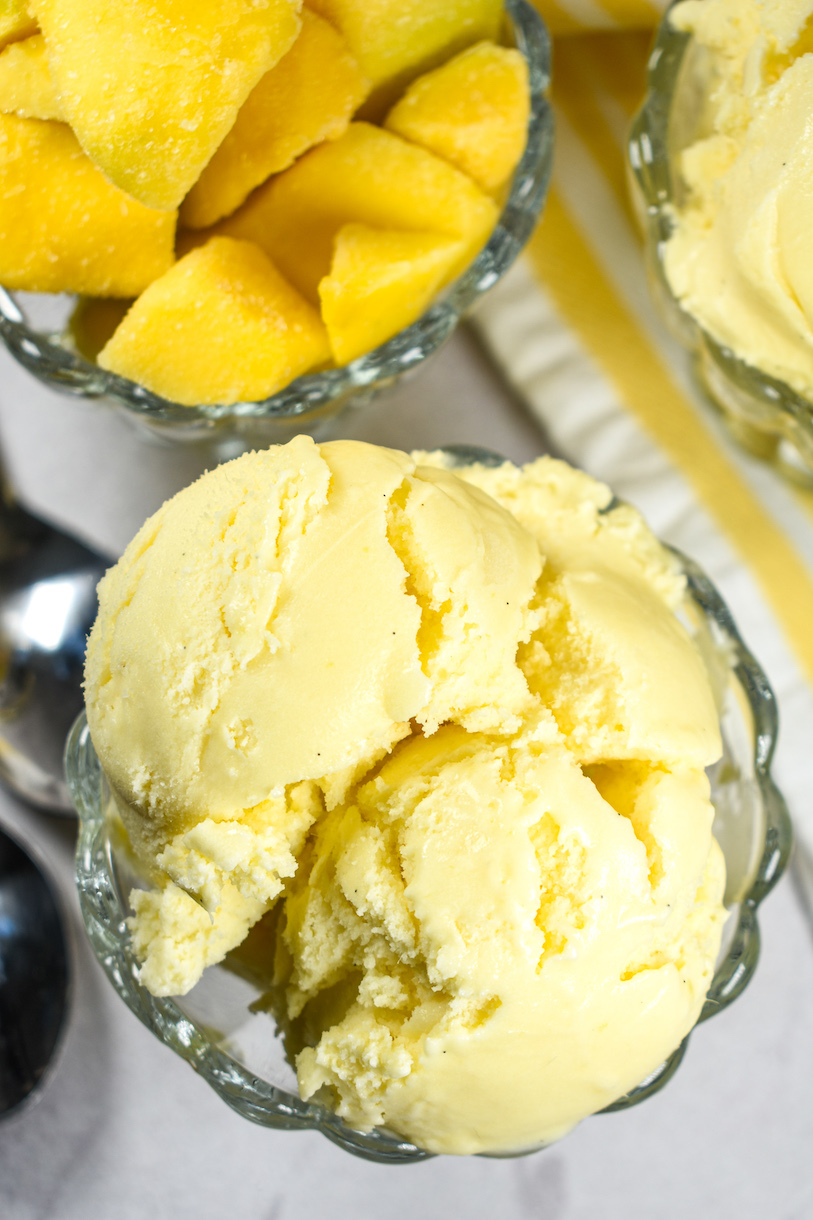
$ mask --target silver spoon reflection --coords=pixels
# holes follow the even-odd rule
[[[28,513],[13,502],[0,470],[0,780],[24,801],[54,813],[74,814],[64,779],[62,757],[68,730],[83,705],[81,684],[86,637],[96,615],[96,585],[110,561],[68,535]]]
[[[68,954],[62,920],[50,885],[39,868],[18,842],[0,827],[0,1117],[16,1109],[40,1083],[57,1046],[67,1009],[69,980]]]

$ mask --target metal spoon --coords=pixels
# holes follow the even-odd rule
[[[51,887],[40,869],[17,841],[0,827],[0,1116],[4,1116],[20,1105],[42,1079],[57,1046],[67,1009],[69,981],[68,951],[60,913]]]
[[[67,732],[83,704],[81,684],[86,637],[97,612],[95,587],[110,561],[70,536],[29,513],[15,503],[0,467],[0,780],[26,802],[54,813],[74,814],[64,779],[62,758]]]

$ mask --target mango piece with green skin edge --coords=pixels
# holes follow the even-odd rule
[[[181,223],[193,228],[205,227],[232,213],[242,204],[252,190],[271,175],[287,168],[299,156],[315,144],[340,136],[347,127],[352,115],[368,93],[369,85],[339,33],[328,22],[307,10],[303,10],[301,31],[290,50],[260,80],[241,107],[234,125],[181,205]]]
[[[36,33],[38,27],[35,19],[31,14],[24,0],[0,0],[0,49],[14,41],[26,38]]]
[[[482,39],[496,39],[502,19],[503,0],[451,0],[441,5],[435,0],[307,0],[308,6],[331,22],[340,30],[374,89],[369,108],[370,117],[385,112],[409,81],[440,63],[464,47]]]
[[[98,296],[135,296],[171,267],[176,213],[150,210],[108,182],[84,154],[67,124],[0,114],[0,281],[6,288],[46,292],[75,292]]]
[[[330,272],[335,236],[346,223],[360,223],[376,229],[430,232],[460,241],[460,255],[448,269],[444,283],[452,281],[473,259],[485,243],[498,218],[497,205],[466,176],[428,152],[368,123],[352,123],[343,136],[308,152],[290,168],[256,191],[238,212],[217,226],[215,232],[258,243],[305,298],[318,306],[318,285]]]
[[[301,0],[266,0],[261,6],[251,0],[210,0],[204,5],[191,0],[73,0],[32,0],[32,7],[47,42],[50,69],[64,112],[83,148],[111,181],[151,208],[175,209],[233,124],[240,107],[261,76],[289,49],[299,30]]]
[[[413,82],[385,119],[386,128],[442,157],[472,178],[486,191],[493,194],[501,188],[515,168],[525,146],[530,107],[527,62],[517,50],[483,42],[466,50],[443,65]]]
[[[326,333],[316,311],[287,283],[263,252],[251,243],[217,237],[186,256],[139,297],[97,359],[100,366],[139,383],[159,395],[184,405],[263,400],[309,369],[330,361],[330,351]]]
[[[49,71],[44,38],[40,33],[7,46],[0,54],[0,112],[13,113],[30,118],[64,120],[64,115]]]
[[[461,242],[435,233],[387,231],[350,223],[339,230],[330,275],[319,284],[322,312],[336,362],[343,365],[376,347],[419,318],[459,257]]]

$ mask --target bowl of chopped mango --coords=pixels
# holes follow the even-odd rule
[[[344,407],[366,401],[432,356],[471,307],[507,270],[530,235],[543,203],[550,175],[553,133],[548,98],[550,55],[545,25],[525,0],[417,0],[406,9],[396,0],[267,0],[218,0],[204,8],[179,0],[133,0],[119,7],[102,0],[12,0],[0,22],[0,335],[15,359],[52,387],[117,406],[155,433],[186,440],[225,435],[249,443],[269,443],[301,430],[324,434]]]

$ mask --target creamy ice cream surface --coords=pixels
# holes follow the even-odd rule
[[[677,298],[717,341],[731,348],[747,362],[784,381],[809,398],[813,393],[813,252],[809,238],[813,214],[813,7],[811,0],[685,0],[669,14],[673,25],[692,33],[698,49],[693,74],[706,99],[701,135],[679,155],[678,167],[687,195],[676,213],[676,228],[664,251],[665,272]]]
[[[263,920],[274,946],[259,967],[265,971],[303,1097],[319,1097],[360,1130],[382,1124],[430,1151],[516,1151],[555,1138],[641,1081],[679,1044],[698,1018],[720,943],[724,873],[704,769],[720,752],[717,714],[703,662],[677,616],[684,589],[678,568],[631,507],[611,505],[610,490],[558,461],[449,470],[444,454],[405,454],[345,440],[319,446],[302,438],[218,467],[165,505],[145,526],[100,586],[100,613],[88,645],[87,700],[91,734],[151,888],[135,892],[132,933],[145,984],[158,995],[183,992]]]
[[[430,732],[449,718],[468,728],[512,732],[533,703],[516,656],[517,641],[529,639],[536,612],[529,607],[542,562],[536,541],[491,499],[439,468],[420,469],[404,454],[345,441],[320,447],[302,436],[286,446],[243,457],[214,470],[167,504],[148,521],[100,587],[100,613],[87,647],[87,707],[93,740],[112,785],[124,800],[127,830],[137,852],[156,860],[171,882],[137,897],[136,943],[145,958],[143,980],[159,994],[188,990],[208,963],[222,959],[280,891],[308,826],[325,804],[331,806],[416,723]]]

